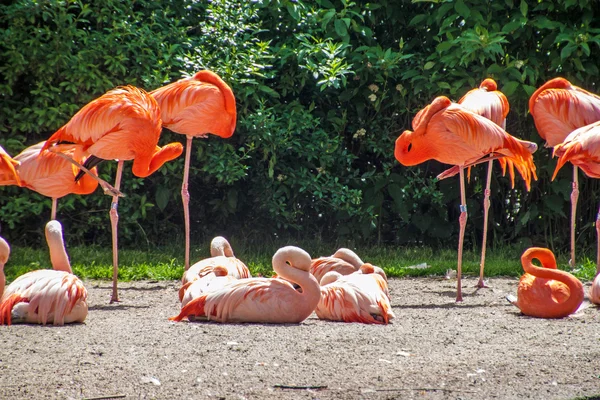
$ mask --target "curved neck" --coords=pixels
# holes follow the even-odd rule
[[[72,273],[70,263],[64,244],[62,233],[62,229],[59,222],[52,220],[46,226],[46,239],[48,244],[52,266],[54,270]]]
[[[360,257],[356,253],[349,249],[345,248],[339,248],[332,257],[338,258],[349,263],[354,266],[357,271],[363,264],[364,264]]]
[[[530,248],[522,255],[521,260],[523,268],[527,273],[539,278],[555,280],[563,283],[569,288],[570,294],[569,298],[564,302],[556,305],[556,311],[564,311],[567,315],[577,310],[584,297],[584,292],[582,283],[570,273],[563,271],[557,269],[556,260],[553,253],[549,249],[541,248]],[[533,266],[533,259],[537,259],[541,262],[542,267]]]
[[[278,276],[293,283],[297,284],[302,288],[302,292],[296,292],[296,295],[304,299],[300,304],[311,312],[316,308],[320,298],[320,286],[316,279],[309,271],[311,264],[311,259],[308,253],[298,247],[288,246],[278,250],[273,257],[272,261],[273,269]]]
[[[234,254],[230,244],[224,237],[219,236],[214,238],[211,242],[211,247],[210,249],[211,257],[223,256],[228,257],[234,257]]]

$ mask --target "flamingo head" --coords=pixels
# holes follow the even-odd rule
[[[487,78],[480,84],[479,88],[485,90],[489,92],[496,91],[497,89],[497,84],[493,79],[489,78]]]

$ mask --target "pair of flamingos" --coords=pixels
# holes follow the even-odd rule
[[[507,166],[514,186],[514,166],[524,178],[528,191],[532,177],[537,180],[532,154],[537,150],[537,144],[514,138],[505,131],[505,123],[509,108],[507,99],[498,89],[493,79],[485,79],[478,89],[473,89],[456,103],[443,96],[437,98],[417,114],[412,121],[413,131],[405,131],[395,142],[395,157],[402,165],[411,166],[432,159],[455,166],[439,175],[440,180],[460,173],[461,207],[457,273],[457,301],[462,301],[461,280],[462,250],[467,214],[464,181],[464,169],[490,159],[484,201],[484,230],[478,287],[484,287],[483,274],[484,270],[492,159],[498,159],[505,171]],[[600,97],[574,86],[562,78],[556,78],[541,86],[530,98],[529,107],[538,131],[559,158],[553,178],[567,160],[575,164],[572,201],[571,238],[571,265],[575,265],[574,228],[576,203],[578,194],[577,185],[577,165],[590,177],[600,177],[600,121]],[[598,236],[598,271],[600,274],[600,224],[597,224]]]
[[[0,185],[16,185],[29,188],[53,199],[51,219],[55,219],[57,199],[70,193],[88,194],[94,191],[99,182],[105,192],[113,196],[110,212],[113,249],[113,287],[111,302],[119,300],[117,291],[118,259],[117,231],[118,219],[117,209],[124,160],[133,160],[132,173],[139,177],[147,177],[167,162],[180,156],[184,147],[179,143],[172,143],[160,148],[157,144],[163,127],[187,136],[187,145],[182,192],[185,222],[185,267],[189,268],[189,203],[188,182],[192,138],[204,137],[209,133],[225,138],[232,136],[236,123],[236,106],[233,92],[217,75],[209,71],[200,71],[192,77],[180,80],[148,93],[132,86],[120,87],[110,91],[86,105],[46,141],[28,148],[13,159],[0,147]],[[118,160],[118,165],[114,187],[97,177],[95,167],[101,160]]]
[[[332,256],[311,259],[307,252],[297,247],[289,246],[279,249],[273,257],[272,264],[277,277],[271,278],[252,278],[245,264],[234,256],[229,244],[223,237],[216,237],[211,244],[211,257],[200,261],[184,273],[179,294],[182,305],[181,312],[170,320],[179,321],[185,318],[192,320],[199,318],[223,322],[298,323],[304,321],[314,311],[320,319],[349,322],[384,324],[394,317],[389,300],[387,281],[385,274],[380,268],[362,262],[356,254],[347,249],[341,249]]]

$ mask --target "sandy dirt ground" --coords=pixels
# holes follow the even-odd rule
[[[397,319],[387,326],[339,323],[320,321],[315,314],[299,325],[225,324],[201,322],[170,322],[167,318],[178,313],[178,282],[142,282],[120,283],[121,303],[109,304],[110,282],[87,282],[90,310],[86,323],[62,327],[18,325],[0,327],[0,399],[319,399],[549,399],[600,398],[600,310],[593,305],[574,316],[559,320],[544,320],[525,317],[504,299],[506,294],[516,294],[517,279],[497,278],[488,280],[491,288],[476,290],[474,277],[464,280],[464,303],[455,304],[455,280],[420,278],[389,280],[392,303]]]

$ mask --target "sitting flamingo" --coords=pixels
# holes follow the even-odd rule
[[[517,292],[517,300],[512,297],[508,300],[520,309],[523,314],[534,317],[545,318],[560,318],[565,317],[577,311],[585,297],[582,283],[570,273],[557,269],[556,260],[553,253],[549,249],[533,247],[525,251],[521,258],[521,262],[525,273],[520,280]],[[543,267],[538,267],[532,264],[533,259],[538,259]]]
[[[320,298],[320,288],[319,284],[309,271],[310,267],[310,255],[305,251],[295,246],[287,246],[278,250],[273,257],[272,263],[274,271],[283,279],[273,278],[251,278],[237,280],[226,284],[219,289],[205,293],[194,299],[182,308],[180,314],[169,319],[178,322],[192,315],[220,322],[290,323],[300,323],[310,316],[317,306]],[[290,282],[296,283],[301,287],[302,291],[297,291]]]
[[[310,273],[311,272],[319,282],[326,273],[330,271],[335,271],[343,275],[348,275],[360,270],[360,268],[364,263],[358,255],[352,250],[345,248],[339,248],[332,256],[326,257],[320,257],[312,260]],[[374,267],[376,273],[380,275],[387,283],[387,277],[384,271],[379,267]]]
[[[181,302],[187,289],[193,282],[203,277],[212,273],[215,267],[220,266],[226,269],[229,275],[236,279],[242,279],[251,277],[251,273],[247,267],[242,261],[235,257],[230,244],[224,237],[218,236],[212,239],[210,251],[211,257],[199,261],[192,265],[184,274],[182,278],[182,286],[179,291],[179,297]]]
[[[70,263],[64,245],[61,226],[58,221],[52,220],[46,224],[46,238],[48,243],[53,270],[40,270],[32,271],[18,277],[4,290],[5,282],[3,267],[8,258],[10,249],[7,243],[0,237],[0,290],[3,294],[0,301],[0,324],[22,323],[63,325],[64,323],[83,322],[88,315],[87,291],[79,278],[72,274]]]
[[[216,265],[211,272],[192,282],[188,282],[183,288],[183,295],[181,299],[181,306],[183,307],[192,300],[207,292],[218,289],[225,285],[226,283],[237,280],[234,276],[230,275],[228,269],[220,265]]]
[[[334,270],[325,274],[321,280],[321,298],[315,312],[320,319],[336,321],[369,323],[376,324],[386,324],[395,317],[389,299],[388,286],[385,280],[375,272],[373,266],[366,264],[361,267],[361,270],[349,275],[344,276]]]

